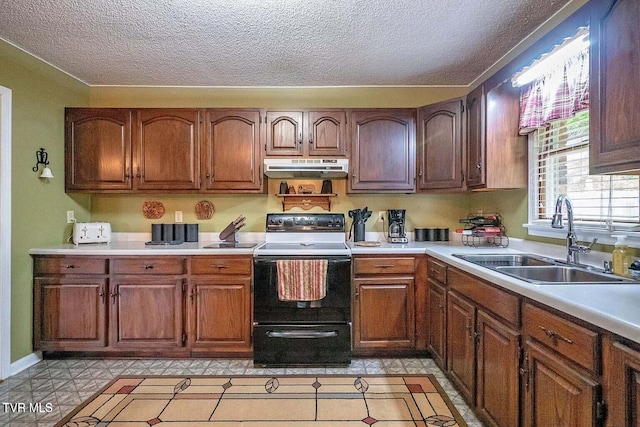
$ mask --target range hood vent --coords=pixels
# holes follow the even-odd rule
[[[325,159],[303,158],[269,158],[264,160],[264,173],[267,177],[276,178],[346,178],[348,171],[348,159]]]

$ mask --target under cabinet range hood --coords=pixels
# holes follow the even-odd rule
[[[268,158],[264,160],[264,173],[267,177],[278,178],[346,178],[348,171],[348,159],[327,159],[305,158]]]

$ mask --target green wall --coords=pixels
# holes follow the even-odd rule
[[[64,107],[68,105],[88,105],[89,93],[87,86],[0,40],[0,85],[12,89],[12,243],[11,360],[16,361],[32,352],[32,263],[28,254],[29,248],[62,243],[71,232],[66,223],[66,210],[75,210],[78,220],[89,220],[90,197],[84,195],[70,197],[64,194]],[[54,180],[42,181],[38,178],[39,174],[32,171],[36,161],[35,153],[41,146],[47,150]]]

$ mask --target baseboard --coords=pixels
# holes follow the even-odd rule
[[[26,369],[34,365],[42,360],[42,353],[38,351],[28,355],[10,364],[9,369],[9,376],[13,376]]]

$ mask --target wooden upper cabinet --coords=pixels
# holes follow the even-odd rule
[[[67,108],[65,124],[65,191],[69,192],[80,191],[130,190],[132,185],[131,176],[131,110],[124,109]]]
[[[466,175],[466,185],[469,187],[481,187],[486,183],[485,174],[486,168],[484,167],[485,149],[485,130],[486,98],[484,89],[484,85],[480,85],[467,96],[466,104],[467,106],[467,127],[466,150],[466,163],[465,167]]]
[[[424,107],[418,110],[417,164],[417,190],[446,189],[461,189],[463,185],[462,165],[463,139],[463,125],[464,99],[457,99]]]
[[[266,111],[266,156],[314,156],[337,157],[345,156],[347,152],[346,125],[346,112],[342,110],[314,110],[310,111],[296,111],[292,112]]]
[[[266,121],[267,125],[266,134],[266,155],[275,155],[298,156],[303,154],[303,111],[290,112],[268,111],[266,114]]]
[[[136,111],[136,121],[134,141],[135,175],[135,187],[139,190],[195,190],[200,188],[200,159],[199,155],[201,134],[200,117],[200,111],[193,109],[141,109]]]
[[[637,28],[640,17],[640,3],[636,0],[602,0],[594,3],[591,9],[590,32],[590,174],[611,173],[639,173],[640,167],[640,110],[637,103],[640,98],[639,70],[640,66],[640,33]]]
[[[483,98],[481,90],[472,92],[467,100],[467,104],[471,104],[468,116],[471,121],[468,125],[469,129],[467,148],[467,178],[466,186],[470,189],[494,189],[527,188],[527,142],[524,136],[519,135],[519,90],[507,82],[487,91]],[[482,125],[484,120],[484,130]]]
[[[258,110],[208,110],[206,114],[206,136],[204,140],[203,169],[205,190],[254,192],[262,189],[260,113]]]
[[[346,112],[342,110],[334,111],[310,111],[306,114],[308,118],[305,123],[307,129],[308,145],[308,154],[311,156],[345,156],[347,152],[346,127]]]
[[[415,109],[382,109],[380,110],[353,110],[350,122],[351,143],[350,158],[350,178],[348,191],[352,193],[363,192],[395,192],[408,193],[415,192]]]

